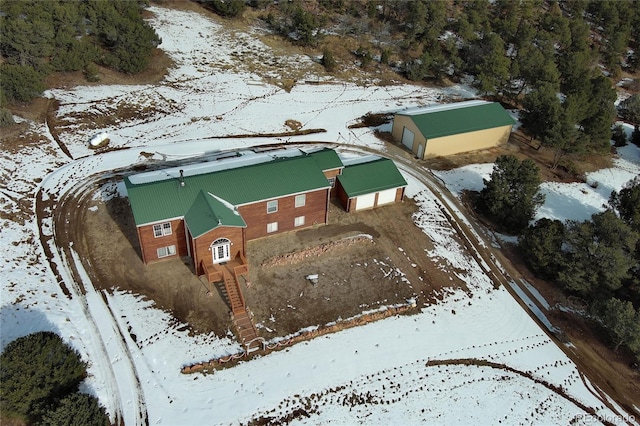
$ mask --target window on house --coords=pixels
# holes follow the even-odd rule
[[[295,208],[305,206],[306,202],[306,194],[300,194],[295,197]]]
[[[295,217],[294,222],[294,226],[298,227],[299,226],[303,226],[305,223],[305,216],[297,216],[299,217]]]
[[[278,230],[278,222],[274,222],[272,223],[268,223],[267,226],[267,232],[270,233],[277,232]]]
[[[175,245],[170,245],[172,246],[162,247],[157,249],[157,253],[159,259],[160,258],[171,256],[176,254],[176,250]]]
[[[278,200],[267,201],[267,213],[273,213],[278,211]]]
[[[154,234],[155,238],[173,234],[172,233],[172,230],[171,223],[167,222],[168,223],[156,224],[153,227]]]
[[[334,177],[327,179],[332,189],[333,187],[334,189],[335,185],[336,178]]]

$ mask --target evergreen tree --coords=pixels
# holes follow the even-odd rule
[[[80,358],[79,354],[63,342],[59,336],[51,332],[39,332],[15,340],[7,345],[0,357],[0,409],[10,417],[16,417],[29,422],[37,422],[52,406],[57,399],[77,390],[78,386],[85,376],[86,372],[86,365]]]
[[[616,298],[610,298],[605,302],[596,306],[596,312],[602,323],[607,330],[610,337],[615,347],[614,350],[616,353],[621,345],[626,344],[636,355],[640,357],[640,311],[635,310],[632,303],[628,301],[622,301]]]
[[[43,74],[37,71],[32,66],[24,66],[8,64],[2,64],[0,67],[0,90],[7,101],[12,102],[27,102],[43,93],[45,87],[43,82],[44,78]]]
[[[245,8],[246,4],[244,0],[200,0],[205,4],[210,6],[214,9],[216,13],[224,17],[233,18],[237,17],[241,15]]]
[[[619,214],[622,219],[636,232],[640,232],[640,177],[637,177],[630,181],[617,193],[613,191],[608,202]]]
[[[592,216],[592,220],[583,222],[571,221],[567,224],[565,244],[566,250],[563,269],[558,274],[558,282],[569,290],[578,293],[582,296],[590,299],[594,299],[604,296],[608,297],[614,292],[620,289],[625,281],[629,279],[632,269],[637,263],[634,257],[634,251],[639,234],[633,232],[611,209]]]
[[[540,181],[538,168],[532,160],[526,159],[521,162],[514,156],[504,155],[496,159],[490,180],[484,180],[484,187],[480,194],[478,202],[478,208],[496,222],[500,224],[508,232],[517,233],[524,229],[533,218],[537,209],[544,201],[544,196],[538,192]]]
[[[476,84],[481,93],[488,94],[496,94],[504,91],[505,88],[509,88],[509,81],[510,59],[506,56],[504,42],[498,34],[494,33],[489,33],[482,39],[477,42],[479,46],[478,52],[482,55],[476,70],[477,80]]]
[[[542,82],[537,88],[526,95],[523,100],[523,109],[520,114],[521,121],[523,129],[529,133],[532,139],[535,138],[541,140],[547,139],[551,129],[559,122],[562,111],[562,107],[561,102],[557,95],[557,86],[548,82]]]
[[[62,398],[56,408],[43,416],[43,423],[49,426],[109,426],[109,419],[104,408],[99,403],[97,399],[91,395],[77,392]]]
[[[620,103],[618,107],[618,113],[621,118],[631,123],[634,127],[635,132],[640,132],[640,95],[634,94],[629,97]]]
[[[585,96],[588,100],[582,119],[579,122],[580,129],[584,134],[587,141],[587,148],[589,152],[604,153],[608,153],[610,149],[611,132],[611,128],[616,114],[614,104],[617,96],[610,80],[603,76],[598,76],[590,80]]]
[[[544,218],[539,220],[531,226],[527,227],[518,240],[518,246],[526,263],[529,267],[537,276],[547,279],[555,279],[561,267],[562,250],[562,246],[564,239],[564,225],[561,221]]]
[[[322,63],[325,68],[327,72],[332,72],[336,70],[337,64],[332,52],[327,46],[323,50]]]
[[[613,127],[612,132],[612,136],[611,138],[614,142],[614,146],[617,147],[623,147],[627,145],[627,139],[625,130],[624,130],[623,126],[618,124]]]

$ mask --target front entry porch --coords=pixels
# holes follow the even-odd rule
[[[246,311],[246,306],[243,294],[240,286],[239,277],[248,274],[248,264],[245,257],[240,252],[236,257],[228,261],[214,264],[211,259],[210,261],[201,260],[201,268],[209,284],[209,291],[211,291],[213,283],[224,282],[226,292],[231,311],[235,314]]]

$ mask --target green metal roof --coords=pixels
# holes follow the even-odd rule
[[[196,238],[220,226],[246,227],[246,223],[235,207],[211,194],[200,191],[190,208],[185,215],[185,220],[190,231],[193,237]]]
[[[426,112],[422,114],[408,114],[398,113],[398,115],[409,116],[413,121],[426,139],[430,139],[476,131],[516,124],[515,121],[499,103],[486,103],[430,112]]]
[[[180,180],[174,178],[136,184],[132,183],[128,177],[124,179],[135,221],[138,226],[144,224],[182,217],[189,211],[200,191],[213,194],[235,206],[240,206],[258,201],[330,187],[329,183],[313,157],[308,154],[297,157],[277,159],[268,162],[209,173],[184,177],[184,186],[180,185]]]
[[[334,169],[343,168],[344,166],[341,160],[336,152],[332,149],[328,148],[324,148],[324,149],[314,152],[308,154],[312,156],[320,168],[322,171]]]
[[[383,158],[369,162],[346,166],[343,170],[342,174],[337,177],[349,198],[351,198],[365,194],[406,186],[407,184],[392,160]]]

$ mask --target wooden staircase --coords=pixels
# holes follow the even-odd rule
[[[237,314],[233,314],[233,321],[238,335],[247,352],[250,353],[263,348],[264,339],[258,336],[257,330],[248,312],[245,311]]]
[[[247,309],[244,297],[240,284],[239,275],[247,274],[246,260],[242,257],[243,262],[242,266],[220,265],[219,266],[202,264],[202,267],[210,283],[218,282],[222,281],[224,285],[224,291],[231,310],[232,320],[236,329],[236,333],[245,349],[247,354],[263,348],[264,339],[259,336],[256,328]]]
[[[222,271],[223,275],[223,280],[228,300],[229,301],[231,310],[234,316],[244,312],[246,313],[246,307],[244,297],[241,290],[240,285],[238,278],[234,273],[233,275],[227,270],[225,269]]]
[[[232,313],[232,317],[236,330],[241,342],[248,353],[262,349],[262,343],[264,340],[259,336],[256,328],[248,312],[239,282],[238,276],[235,272],[232,274],[227,270],[223,270],[224,285],[231,308]]]

